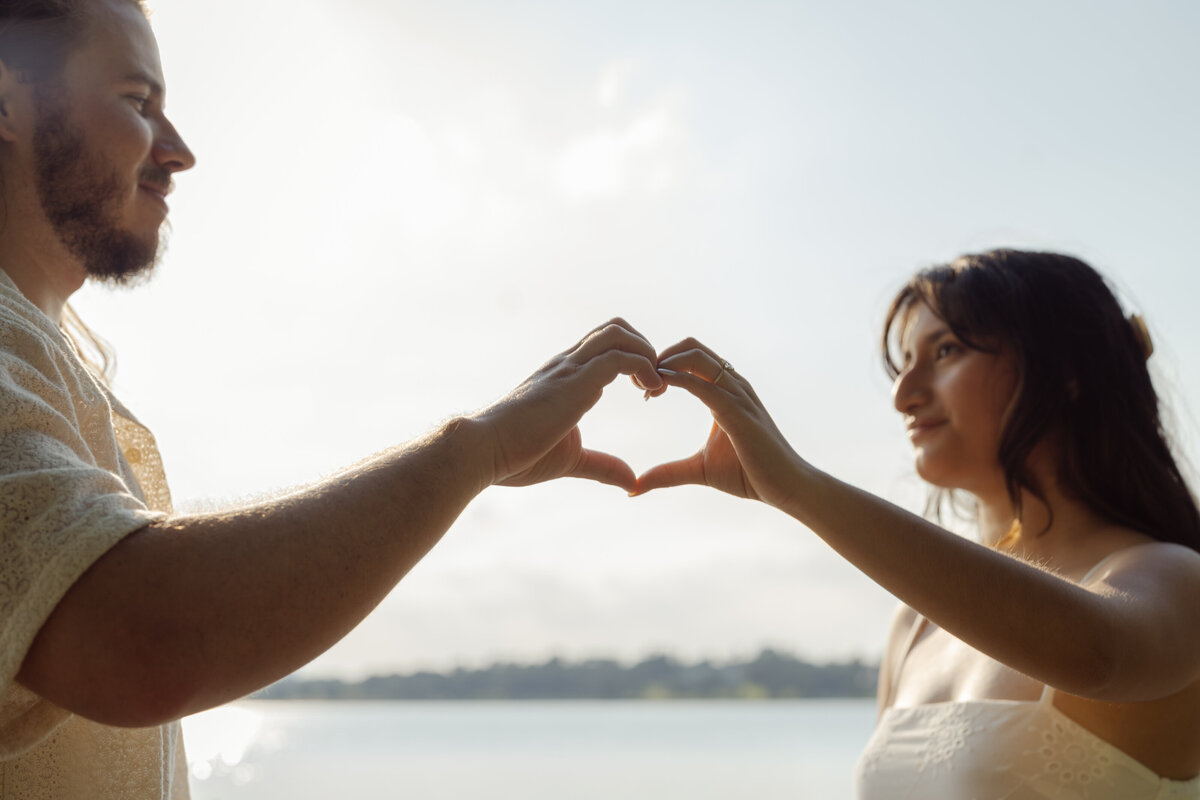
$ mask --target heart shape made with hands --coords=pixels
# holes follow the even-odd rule
[[[584,448],[608,453],[622,459],[639,475],[655,465],[688,457],[702,448],[712,427],[712,415],[702,403],[682,388],[672,387],[661,395],[644,400],[643,392],[630,385],[627,378],[623,386],[621,379],[607,387],[601,399],[579,423]]]

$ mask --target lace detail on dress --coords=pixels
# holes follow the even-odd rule
[[[922,773],[928,769],[935,772],[948,767],[949,763],[959,751],[966,747],[972,729],[966,709],[961,705],[948,703],[936,707],[930,717],[931,733],[926,740],[917,764],[917,770]]]
[[[1103,797],[1113,785],[1113,762],[1110,752],[1113,748],[1090,732],[1059,713],[1049,719],[1049,724],[1031,729],[1040,741],[1032,755],[1036,755],[1035,762],[1042,766],[1042,773],[1036,777],[1047,779],[1067,789],[1074,790],[1072,796],[1088,797],[1093,786],[1104,787]]]
[[[897,800],[901,798],[969,798],[976,800],[1191,800],[1200,799],[1200,777],[1184,782],[1160,778],[1144,765],[1071,720],[1053,706],[1048,692],[1041,701],[986,700],[938,703],[886,710],[856,769],[858,800]]]

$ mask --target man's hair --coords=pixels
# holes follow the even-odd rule
[[[71,52],[81,44],[86,33],[87,12],[104,0],[0,0],[0,59],[7,69],[15,71],[22,81],[37,84],[52,83],[59,78]],[[75,344],[81,358],[99,379],[108,383],[115,367],[115,355],[110,346],[87,327],[68,304],[65,308],[61,324],[64,332]],[[144,0],[117,0],[135,5],[144,14],[148,14]]]
[[[39,82],[58,77],[71,51],[80,44],[85,32],[86,11],[104,0],[0,0],[0,60],[10,69],[17,71],[25,81]],[[144,0],[119,0],[135,4],[145,15],[146,11]]]

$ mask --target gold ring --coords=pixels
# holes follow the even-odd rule
[[[721,369],[717,376],[713,380],[712,382],[715,386],[725,374],[728,371],[732,371],[733,367],[731,363],[727,361],[723,361],[721,364]]]

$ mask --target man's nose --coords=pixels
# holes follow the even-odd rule
[[[161,129],[153,147],[153,158],[158,165],[172,173],[184,171],[192,168],[196,162],[195,156],[171,123],[164,119],[161,125]]]

